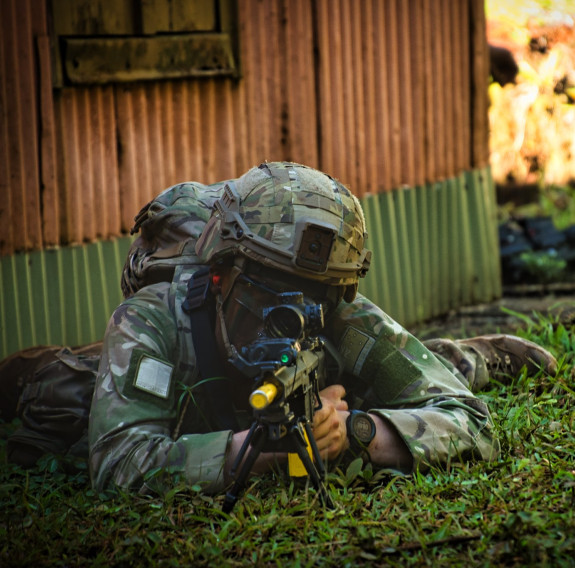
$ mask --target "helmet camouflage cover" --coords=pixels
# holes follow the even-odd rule
[[[253,168],[236,180],[231,180],[226,183],[222,197],[216,202],[211,216],[196,245],[196,253],[204,263],[211,264],[228,255],[241,255],[264,265],[306,278],[346,288],[345,299],[350,302],[356,294],[359,277],[365,276],[370,264],[371,253],[364,246],[367,235],[363,213],[358,200],[347,188],[330,176],[306,166],[285,162],[263,163]]]

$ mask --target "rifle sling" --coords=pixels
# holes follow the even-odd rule
[[[200,376],[205,382],[202,386],[207,396],[212,416],[218,428],[224,430],[239,431],[239,426],[236,418],[231,395],[232,390],[229,386],[229,379],[225,378],[225,373],[215,340],[215,302],[210,290],[210,278],[209,267],[205,266],[194,272],[189,280],[187,296],[182,309],[190,315],[190,324],[198,368]]]

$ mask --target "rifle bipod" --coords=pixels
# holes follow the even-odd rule
[[[309,424],[308,420],[300,420],[290,425],[282,438],[281,451],[298,454],[324,506],[334,510],[335,506],[324,484],[325,469]],[[226,494],[222,509],[226,513],[230,513],[239,498],[245,486],[248,477],[256,460],[262,451],[278,451],[278,444],[272,440],[274,446],[265,446],[270,439],[270,432],[275,431],[277,425],[265,424],[256,421],[252,425],[245,439],[232,467],[231,474],[235,479],[233,486]],[[313,461],[308,452],[306,438],[304,430],[312,450]],[[242,465],[245,454],[251,445],[250,451]],[[234,474],[241,463],[241,468],[237,476]]]

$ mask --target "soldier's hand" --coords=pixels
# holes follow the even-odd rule
[[[340,453],[346,449],[348,442],[347,438],[346,423],[348,405],[344,399],[345,395],[345,388],[341,385],[332,385],[320,391],[320,396],[323,407],[314,414],[313,425],[313,432],[316,443],[321,454],[324,459],[335,459]]]

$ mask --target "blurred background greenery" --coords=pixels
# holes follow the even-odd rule
[[[486,0],[486,8],[488,37],[490,44],[508,49],[513,55],[518,66],[518,72],[514,83],[501,84],[494,82],[490,84],[490,160],[495,181],[497,185],[502,218],[511,213],[518,215],[550,214],[559,229],[575,223],[575,0]],[[517,191],[505,191],[511,187]]]

